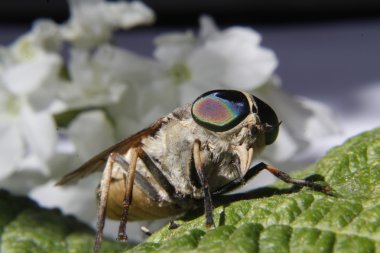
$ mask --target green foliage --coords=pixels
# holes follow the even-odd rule
[[[308,252],[365,253],[380,252],[380,128],[348,140],[344,145],[335,148],[311,168],[294,174],[293,177],[322,180],[334,189],[334,194],[328,195],[305,188],[300,189],[281,182],[274,186],[251,191],[244,196],[249,198],[221,205],[214,210],[216,228],[206,228],[203,215],[190,213],[177,229],[169,230],[166,226],[144,242],[126,252],[231,252],[288,253]],[[64,252],[77,253],[92,252],[94,237],[93,231],[73,218],[61,215],[59,211],[42,209],[29,199],[10,195],[4,191],[0,191],[0,253]],[[125,252],[125,246],[107,240],[103,245],[102,252]],[[199,215],[196,219],[190,218]]]
[[[11,196],[7,191],[0,190],[0,253],[91,253],[93,248],[94,240],[95,236],[93,231],[87,226],[81,223],[71,216],[63,216],[58,209],[49,210],[41,208],[34,202],[28,198]],[[120,252],[126,247],[114,242],[105,241],[102,252]]]

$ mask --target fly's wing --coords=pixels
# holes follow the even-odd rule
[[[109,155],[113,152],[118,153],[122,155],[128,152],[130,148],[140,145],[142,139],[150,135],[154,135],[165,121],[165,118],[161,118],[154,123],[151,127],[147,128],[116,144],[103,151],[86,162],[76,170],[66,175],[60,180],[55,185],[62,185],[71,184],[76,182],[80,179],[85,177],[97,171],[103,170],[107,161]]]

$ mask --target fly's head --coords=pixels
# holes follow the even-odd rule
[[[261,152],[266,146],[271,144],[276,140],[279,130],[280,123],[274,110],[264,102],[258,98],[247,93],[234,90],[213,90],[205,93],[198,97],[193,103],[191,109],[192,118],[199,126],[205,129],[211,135],[217,136],[223,142],[227,142],[230,150],[239,156],[240,160],[242,175],[247,170],[254,156]]]

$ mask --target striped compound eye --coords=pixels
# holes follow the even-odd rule
[[[231,129],[245,119],[250,112],[249,104],[245,95],[241,92],[233,90],[214,90],[205,93],[196,99],[193,104],[191,110],[192,116],[196,123],[209,130],[217,132],[223,132]]]

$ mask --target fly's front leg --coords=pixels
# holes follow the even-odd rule
[[[133,188],[136,171],[136,167],[138,156],[138,150],[135,148],[131,148],[130,153],[131,151],[131,157],[130,161],[129,168],[124,168],[124,170],[128,169],[128,176],[126,182],[126,190],[124,199],[123,204],[123,212],[120,221],[119,228],[118,237],[117,239],[121,241],[127,241],[128,239],[126,232],[126,226],[128,219],[128,214],[130,205],[132,201]],[[120,163],[122,166],[123,167],[122,163]]]
[[[262,162],[258,164],[249,169],[244,177],[243,176],[244,181],[247,181],[258,174],[261,171],[265,169],[266,170],[278,178],[287,183],[290,183],[298,186],[305,187],[303,186],[309,187],[317,191],[319,191],[327,194],[331,192],[332,190],[329,186],[321,184],[316,182],[312,182],[300,179],[296,179],[291,177],[286,173],[275,167]]]
[[[289,183],[300,186],[304,186],[309,187],[315,190],[328,194],[332,191],[330,187],[326,185],[321,184],[300,179],[296,179],[291,177],[286,173],[271,165],[266,164],[262,162],[250,168],[244,176],[243,178],[238,178],[230,182],[213,192],[214,195],[219,195],[231,191],[240,187],[243,183],[248,181],[259,173],[264,169],[283,181]]]
[[[201,144],[199,140],[195,140],[193,148],[193,154],[195,167],[197,171],[197,173],[200,179],[204,193],[204,204],[206,220],[206,226],[209,227],[214,226],[213,213],[213,206],[210,191],[208,182],[207,178],[204,173],[204,169],[202,164],[200,152]]]
[[[255,166],[253,166],[257,168],[255,169],[260,171],[264,169],[268,171],[275,176],[285,182],[294,184],[295,185],[299,186],[304,187],[304,186],[309,187],[317,191],[319,191],[327,194],[331,193],[332,189],[329,186],[317,183],[318,182],[312,182],[300,179],[296,179],[291,177],[286,173],[271,165],[270,165],[263,163],[259,163],[259,164]]]

